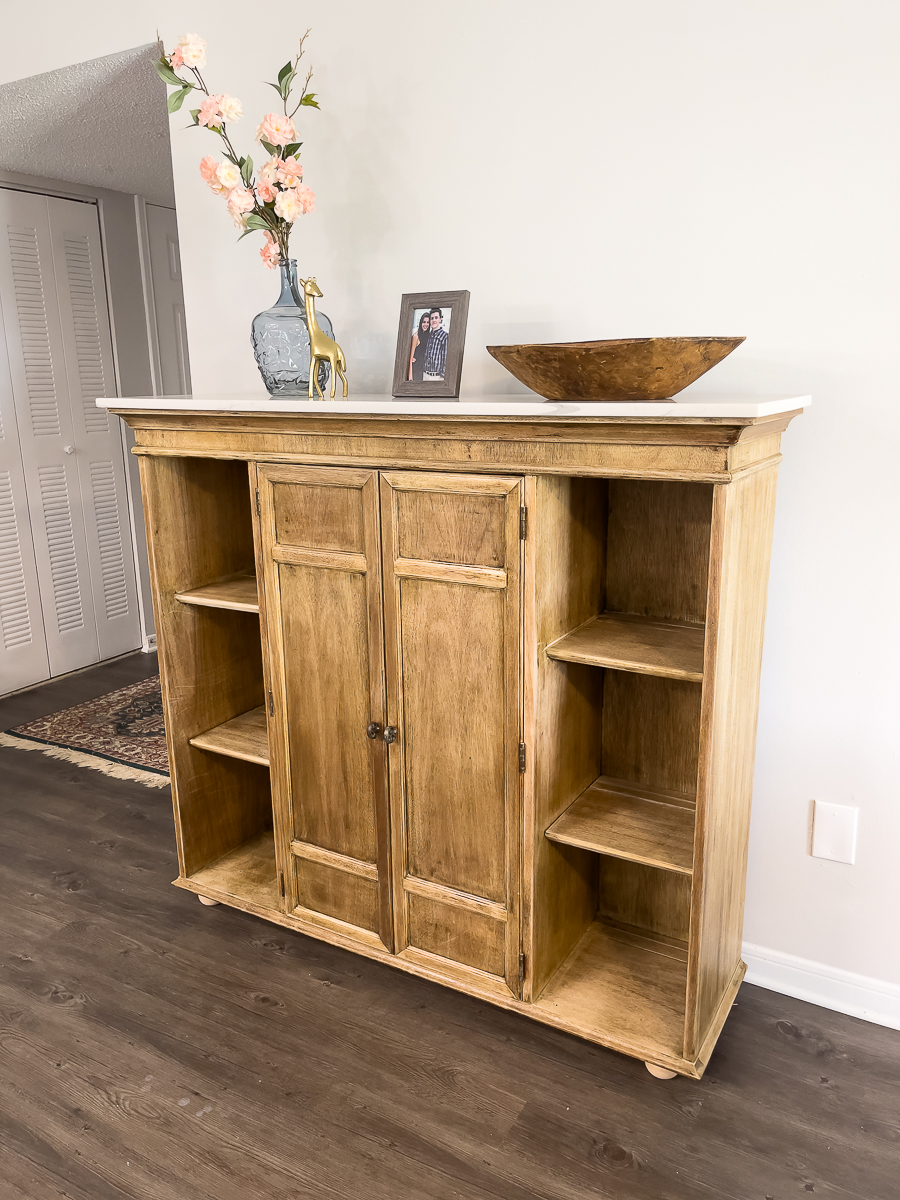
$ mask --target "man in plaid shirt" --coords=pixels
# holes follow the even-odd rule
[[[427,347],[424,366],[423,377],[424,381],[443,381],[445,370],[448,339],[448,332],[442,327],[443,317],[442,309],[432,308],[430,312],[430,336]]]

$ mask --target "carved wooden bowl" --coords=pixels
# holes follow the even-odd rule
[[[519,380],[538,394],[550,400],[658,401],[670,399],[723,359],[745,339],[741,337],[660,337],[549,344],[486,346],[488,352]]]

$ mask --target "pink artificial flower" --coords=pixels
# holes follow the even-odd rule
[[[283,114],[269,113],[263,120],[257,130],[256,137],[258,141],[266,141],[273,145],[283,146],[294,140],[296,135],[292,120]]]
[[[221,124],[221,114],[220,107],[225,98],[224,94],[218,94],[205,97],[200,106],[198,117],[198,126],[208,126]]]
[[[219,164],[211,155],[207,155],[200,161],[200,172],[204,181],[209,184],[216,178],[216,174]]]
[[[262,182],[270,185],[276,183],[278,168],[281,160],[273,156],[268,159],[258,170],[258,179]]]
[[[274,269],[280,264],[280,254],[277,243],[272,234],[267,232],[266,235],[266,241],[260,253],[264,263],[269,269]]]
[[[289,156],[287,159],[279,160],[277,175],[278,182],[285,188],[292,188],[297,186],[302,181],[303,173],[303,167],[297,160],[295,156]]]
[[[299,202],[303,213],[307,214],[314,211],[315,203],[315,197],[311,187],[300,183],[293,191]]]
[[[180,45],[175,48],[170,56],[170,65],[175,72],[184,66],[184,58]]]
[[[252,211],[255,206],[255,199],[253,193],[248,189],[239,186],[232,189],[228,197],[227,205],[232,217]]]
[[[302,214],[304,210],[295,190],[290,189],[278,193],[275,202],[275,211],[277,215],[287,222],[291,223]]]
[[[224,95],[219,98],[219,110],[224,122],[231,123],[240,119],[243,114],[241,102],[235,98],[227,95]]]
[[[189,33],[181,36],[171,57],[173,69],[177,69],[175,60],[178,59],[178,66],[186,65],[190,67],[202,67],[206,65],[206,42],[195,34]]]
[[[272,185],[264,180],[259,180],[256,185],[256,194],[260,201],[264,203],[270,203],[274,201],[277,193]]]
[[[216,175],[218,182],[225,190],[229,192],[240,184],[241,180],[241,175],[239,169],[232,163],[226,160],[217,166]]]

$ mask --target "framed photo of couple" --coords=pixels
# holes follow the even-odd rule
[[[469,297],[469,291],[403,294],[392,393],[393,397],[443,398],[459,396]]]

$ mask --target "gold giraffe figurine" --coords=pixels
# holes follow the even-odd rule
[[[309,400],[313,399],[313,390],[314,384],[322,400],[325,399],[318,382],[318,362],[328,362],[331,368],[330,399],[335,400],[336,376],[339,375],[343,382],[343,399],[348,397],[348,385],[346,375],[346,360],[341,347],[331,338],[326,335],[318,323],[315,308],[315,298],[321,298],[323,294],[313,276],[306,280],[297,280],[303,287],[311,353],[309,377]]]

